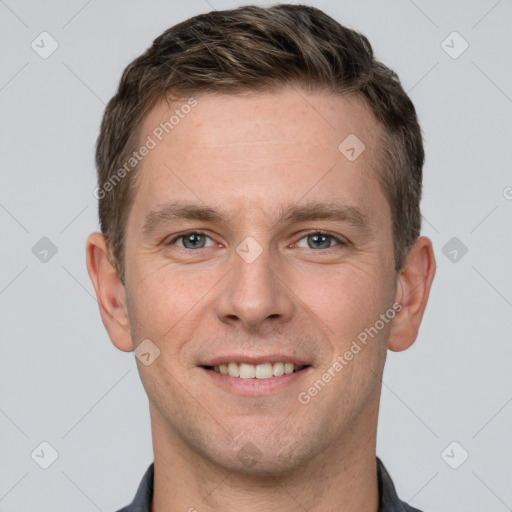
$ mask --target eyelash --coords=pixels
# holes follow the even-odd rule
[[[307,233],[300,238],[299,241],[310,236],[315,235],[319,235],[328,237],[339,243],[335,246],[329,247],[326,249],[320,249],[314,252],[326,251],[333,248],[337,246],[347,246],[348,243],[333,235],[327,232],[319,230],[315,230]],[[177,241],[187,236],[195,234],[199,235],[203,235],[211,239],[208,234],[202,231],[189,231],[176,236],[164,244],[167,246],[173,245]],[[184,247],[179,248],[189,251],[196,251],[200,249],[191,249]]]

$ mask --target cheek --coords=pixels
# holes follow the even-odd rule
[[[199,278],[188,276],[186,270],[178,272],[168,268],[156,268],[146,272],[142,272],[136,283],[131,283],[128,305],[130,320],[132,327],[136,328],[138,337],[143,336],[158,342],[173,336],[173,332],[178,332],[193,318],[201,303],[214,286],[216,281],[210,276],[204,275]]]
[[[335,337],[341,343],[345,343],[355,337],[365,328],[373,324],[386,309],[388,305],[389,286],[380,273],[368,271],[368,266],[348,264],[335,271],[331,267],[321,274],[317,272],[306,278],[302,271],[293,289],[297,291],[297,296],[302,300],[318,319],[328,327],[331,336]]]

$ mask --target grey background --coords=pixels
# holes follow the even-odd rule
[[[169,26],[201,12],[238,6],[239,2],[219,0],[161,1],[0,1],[0,66],[1,152],[0,218],[2,239],[2,263],[0,267],[1,387],[0,420],[1,436],[0,511],[113,511],[130,502],[152,455],[148,405],[132,355],[115,350],[104,330],[85,264],[85,239],[97,228],[93,150],[104,106],[113,94],[124,67]],[[401,498],[426,511],[500,512],[512,509],[512,325],[511,221],[512,217],[511,129],[512,99],[512,1],[506,0],[458,1],[312,1],[310,3],[368,36],[378,57],[398,72],[418,111],[424,133],[427,156],[422,207],[424,218],[423,234],[433,239],[438,269],[418,340],[409,351],[389,354],[384,379],[377,451],[392,475]],[[41,58],[30,45],[46,30],[60,45],[48,59]],[[45,470],[30,455],[45,440],[59,453],[56,462]],[[447,54],[441,43],[455,30],[470,44],[457,59]],[[38,241],[48,237],[58,250],[41,262]],[[453,53],[462,50],[462,41],[453,36],[446,41]],[[460,463],[463,448],[470,456],[457,470],[448,466]],[[453,236],[457,245],[443,248]],[[459,446],[443,452],[455,440]],[[461,243],[469,250],[462,258]]]

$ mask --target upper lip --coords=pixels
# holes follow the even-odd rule
[[[221,364],[227,364],[232,362],[239,363],[244,363],[254,365],[279,362],[288,363],[292,363],[299,366],[305,366],[311,364],[307,361],[294,356],[279,354],[273,354],[257,356],[240,355],[232,354],[234,355],[220,356],[214,358],[208,359],[201,364],[201,366],[217,366]]]

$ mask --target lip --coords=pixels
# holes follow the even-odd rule
[[[274,363],[279,362],[288,363],[292,363],[298,366],[307,366],[311,365],[311,361],[302,360],[292,356],[280,354],[272,354],[257,356],[238,355],[232,354],[234,355],[221,356],[206,360],[205,362],[201,362],[199,366],[217,366],[221,364],[228,364],[232,362],[256,365],[266,363]]]
[[[291,374],[284,374],[278,377],[273,377],[266,379],[245,379],[222,374],[213,370],[202,367],[198,367],[212,382],[230,393],[248,397],[253,396],[260,396],[271,395],[289,388],[307,375],[313,370],[312,366],[306,366],[306,367]],[[229,362],[240,362],[253,361],[256,359],[249,359],[245,358],[245,360],[230,359]],[[220,364],[226,364],[227,359],[219,358]],[[276,359],[273,361],[288,362],[294,362],[289,359],[286,361]],[[273,360],[265,359],[260,362],[269,362]],[[262,364],[249,362],[249,364]],[[216,366],[214,365],[204,365],[207,366]]]

